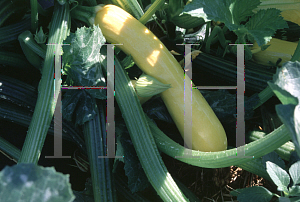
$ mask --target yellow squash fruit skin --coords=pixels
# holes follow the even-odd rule
[[[113,5],[105,5],[98,11],[94,20],[94,24],[99,26],[107,41],[114,44],[123,44],[118,47],[126,53],[131,55],[134,61],[141,70],[147,74],[166,84],[170,84],[173,87],[161,93],[161,96],[182,137],[184,133],[184,72],[177,60],[171,55],[169,51],[159,39],[141,23],[121,8]],[[194,88],[192,96],[192,146],[188,145],[191,149],[207,152],[212,151],[221,151],[227,149],[227,138],[223,127],[213,111],[199,91]]]
[[[260,64],[270,66],[269,61],[271,61],[275,65],[277,61],[280,57],[282,60],[279,64],[280,67],[284,63],[290,61],[296,49],[297,45],[296,43],[282,40],[276,38],[272,38],[268,44],[266,45],[270,45],[266,50],[253,54],[252,59],[256,62]],[[252,48],[253,49],[257,48],[259,47],[257,43],[255,41]]]

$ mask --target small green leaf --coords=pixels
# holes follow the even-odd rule
[[[293,185],[295,185],[300,183],[300,161],[299,161],[295,163],[290,167],[289,172],[293,181]]]
[[[269,175],[273,181],[278,187],[278,190],[281,191],[288,191],[287,188],[290,182],[290,178],[287,172],[281,168],[277,165],[269,161],[267,162],[266,163],[266,168]]]
[[[46,43],[47,36],[43,31],[42,27],[40,27],[39,33],[36,29],[36,34],[34,36],[35,41],[39,44],[43,44]]]
[[[61,173],[55,171],[54,167],[46,168],[32,164],[21,163],[10,167],[6,166],[0,173],[0,195],[1,201],[10,202],[22,201],[39,202],[72,202],[75,198],[72,192],[71,185],[69,182],[69,175],[65,175]]]
[[[264,187],[258,186],[253,186],[255,187],[251,187],[239,190],[241,193],[237,196],[237,200],[240,202],[269,202],[273,196],[273,193],[269,191],[269,190]]]

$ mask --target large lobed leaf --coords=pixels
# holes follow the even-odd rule
[[[6,166],[0,173],[0,200],[7,202],[30,202],[69,202],[73,201],[75,197],[72,192],[71,188],[71,184],[69,182],[69,175],[64,175],[55,171],[53,167],[49,168],[45,168],[32,164],[21,163],[10,167]]]
[[[278,115],[281,120],[289,130],[292,139],[296,149],[298,156],[300,156],[300,149],[299,145],[300,137],[300,107],[299,103],[300,95],[300,63],[296,61],[297,62],[288,62],[283,64],[282,68],[278,69],[276,73],[273,77],[273,81],[268,83],[271,88],[276,95],[279,99],[283,105],[276,105],[276,111]]]
[[[97,87],[106,86],[106,81],[104,75],[104,71],[101,65],[102,60],[100,56],[100,49],[105,42],[106,41],[99,27],[94,25],[89,28],[83,27],[79,29],[74,33],[71,33],[64,42],[64,44],[70,44],[63,46],[63,52],[64,52],[62,57],[63,61],[63,67],[64,73],[68,75],[69,80],[68,85],[76,86],[93,87]],[[95,91],[90,90],[86,90],[94,97],[100,99],[106,99],[106,89],[99,89]]]

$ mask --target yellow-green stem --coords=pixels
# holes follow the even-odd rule
[[[164,0],[156,0],[146,12],[139,20],[142,24],[146,24],[146,23],[152,16],[162,5],[164,2]]]

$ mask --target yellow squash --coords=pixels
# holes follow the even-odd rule
[[[167,84],[171,84],[172,88],[168,89],[160,94],[181,135],[184,135],[184,72],[177,60],[171,55],[169,51],[159,39],[141,23],[124,10],[114,5],[103,5],[99,9],[95,18],[91,23],[98,25],[101,29],[103,34],[108,42],[118,44],[124,44],[121,46],[117,46],[127,54],[131,55],[134,61],[142,71],[163,83]],[[227,138],[223,127],[213,111],[199,91],[194,88],[192,96],[192,145],[187,145],[191,148],[202,151],[219,151],[227,149]]]
[[[275,64],[280,57],[282,60],[279,64],[280,67],[283,63],[290,61],[296,49],[297,45],[297,43],[281,40],[276,38],[272,38],[269,43],[266,44],[270,45],[266,50],[257,52],[253,54],[253,60],[258,63],[261,64],[265,65],[270,66],[269,61]],[[258,45],[255,41],[252,48],[252,49],[256,49],[260,47]]]

